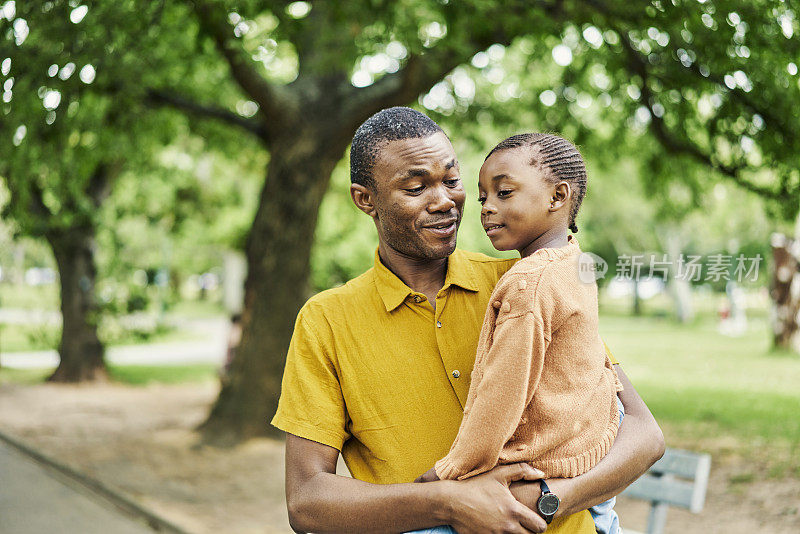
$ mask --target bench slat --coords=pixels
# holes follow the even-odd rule
[[[672,449],[667,449],[663,457],[650,468],[649,473],[672,474],[678,477],[693,480],[697,477],[698,470],[708,459],[707,455]]]
[[[644,475],[625,490],[623,495],[648,501],[665,503],[683,508],[690,509],[693,502],[694,488],[692,483],[673,479],[669,480],[664,477],[655,477],[648,475]]]

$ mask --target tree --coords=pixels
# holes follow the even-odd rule
[[[14,220],[18,233],[45,238],[53,253],[59,270],[63,327],[59,349],[60,363],[49,380],[69,382],[105,378],[104,349],[97,332],[100,310],[95,293],[97,270],[95,258],[100,209],[124,167],[152,165],[148,154],[169,133],[169,121],[143,116],[144,104],[135,87],[155,65],[136,54],[137,48],[148,44],[152,22],[159,13],[157,7],[142,9],[130,5],[112,6],[108,3],[76,6],[65,1],[9,3],[2,5],[0,64],[4,76],[0,152],[0,176],[4,179],[10,196],[2,214]]]

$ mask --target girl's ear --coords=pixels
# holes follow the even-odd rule
[[[359,184],[353,183],[350,187],[351,198],[358,209],[375,219],[377,217],[377,213],[375,209],[375,205],[374,192],[369,188]]]
[[[558,210],[563,206],[569,203],[571,199],[572,193],[571,187],[569,183],[565,181],[562,181],[557,184],[554,187],[549,211],[553,212]]]

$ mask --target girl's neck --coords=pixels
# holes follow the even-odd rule
[[[545,248],[558,248],[566,246],[569,241],[569,230],[565,227],[560,226],[551,228],[542,234],[533,241],[523,248],[518,250],[522,258],[528,257],[538,250]]]

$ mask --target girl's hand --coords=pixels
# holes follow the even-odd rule
[[[436,481],[440,480],[435,471],[433,467],[425,473],[421,475],[414,480],[415,483],[420,482],[429,482]]]

